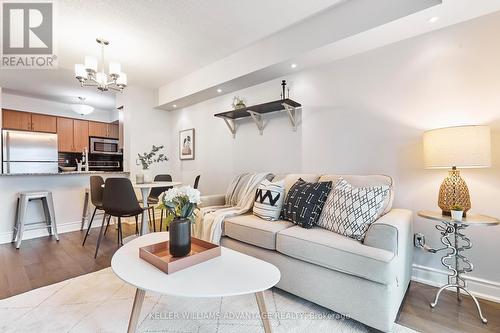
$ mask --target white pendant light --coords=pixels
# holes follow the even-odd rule
[[[85,100],[85,98],[83,97],[79,97],[77,98],[81,101],[80,102],[79,104],[72,104],[71,107],[73,111],[81,115],[87,115],[93,112],[95,108],[89,105],[83,104]]]

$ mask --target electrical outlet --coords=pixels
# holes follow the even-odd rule
[[[418,248],[424,248],[425,246],[426,241],[425,240],[425,236],[421,233],[415,233],[414,236],[414,246]]]

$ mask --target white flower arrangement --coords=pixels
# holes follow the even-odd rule
[[[200,193],[197,189],[195,189],[190,186],[184,186],[180,188],[174,187],[163,193],[159,197],[160,204],[158,208],[167,210],[167,225],[175,218],[185,218],[190,219],[192,223],[194,220],[194,211],[199,203],[201,202]]]

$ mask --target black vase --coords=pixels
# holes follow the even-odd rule
[[[181,257],[185,256],[189,254],[191,250],[191,221],[188,219],[174,219],[169,225],[169,248],[170,254],[174,257]]]

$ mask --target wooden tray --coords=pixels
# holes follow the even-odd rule
[[[193,237],[191,239],[191,251],[186,257],[173,257],[169,251],[169,242],[167,241],[146,246],[139,248],[139,257],[153,265],[165,273],[170,274],[203,262],[219,256],[221,255],[221,247],[215,244]]]

